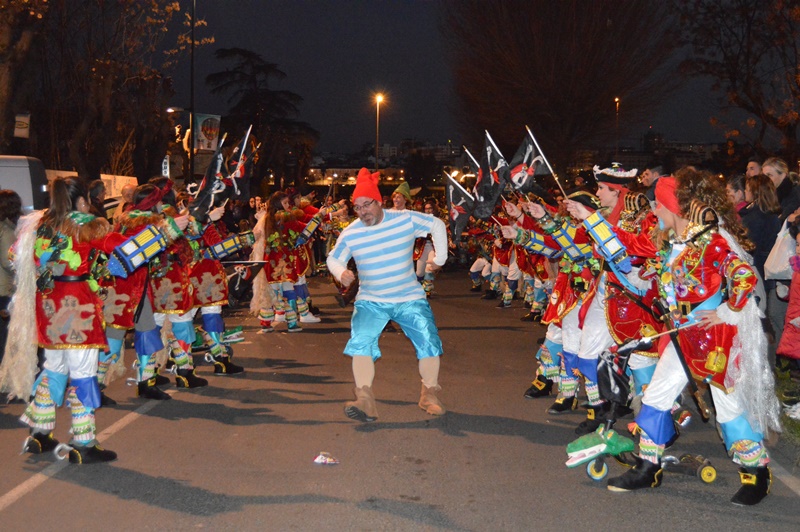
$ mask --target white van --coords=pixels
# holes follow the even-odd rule
[[[20,196],[24,213],[36,210],[47,208],[49,204],[49,198],[47,185],[48,181],[43,164],[39,159],[22,156],[8,156],[0,155],[0,189],[9,189],[15,191]]]

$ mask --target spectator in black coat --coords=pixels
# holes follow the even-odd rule
[[[775,242],[777,235],[781,228],[782,223],[778,216],[781,211],[773,183],[764,173],[755,176],[746,178],[745,185],[745,200],[748,205],[739,212],[743,223],[747,228],[749,239],[756,245],[753,253],[754,265],[764,279],[764,264]],[[766,290],[770,288],[769,282],[765,285]]]
[[[800,208],[800,186],[796,185],[792,178],[800,177],[795,173],[790,173],[786,162],[780,159],[772,157],[766,160],[762,165],[762,172],[770,178],[774,185],[778,200],[781,207],[781,212],[780,216],[781,220],[785,220],[792,214]]]

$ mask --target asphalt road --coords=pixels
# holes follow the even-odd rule
[[[77,466],[55,461],[52,455],[19,455],[26,431],[17,421],[24,405],[0,405],[0,529],[5,531],[39,529],[94,530],[614,530],[797,530],[800,522],[800,480],[794,464],[799,451],[780,441],[770,450],[777,465],[771,495],[755,508],[738,508],[728,502],[740,483],[735,466],[727,457],[714,428],[695,420],[673,449],[676,454],[691,452],[706,455],[718,469],[717,481],[708,485],[693,477],[666,473],[662,487],[635,493],[616,494],[588,478],[583,468],[567,469],[565,447],[584,414],[577,412],[556,417],[545,414],[550,399],[526,400],[522,396],[533,374],[536,341],[544,332],[541,326],[520,322],[521,301],[506,311],[470,292],[466,272],[442,273],[431,301],[445,347],[440,379],[447,415],[435,419],[418,408],[420,383],[413,349],[402,333],[383,333],[375,387],[380,418],[366,425],[346,418],[342,404],[353,396],[349,359],[340,354],[348,338],[351,308],[339,309],[333,298],[334,289],[326,280],[311,279],[315,302],[323,311],[323,323],[304,326],[303,333],[289,334],[283,329],[260,335],[257,321],[242,310],[228,312],[227,324],[245,326],[245,342],[235,347],[236,361],[248,370],[240,377],[213,377],[209,366],[197,370],[210,379],[210,387],[190,391],[168,388],[172,401],[140,401],[122,379],[114,382],[107,391],[120,405],[96,412],[100,441],[120,455],[115,463]],[[69,410],[59,409],[56,438],[68,442]],[[339,460],[339,465],[316,465],[313,459],[323,450]],[[622,467],[612,463],[611,475],[621,474]]]

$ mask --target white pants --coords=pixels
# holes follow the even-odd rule
[[[67,349],[63,350],[47,349],[44,350],[45,359],[44,364],[44,368],[53,372],[69,376],[74,379],[94,377],[97,373],[99,348],[81,348],[79,349]]]
[[[662,411],[670,411],[674,402],[688,382],[688,378],[683,368],[672,341],[666,348],[659,359],[651,381],[644,393],[642,403]],[[710,386],[716,412],[716,418],[719,423],[727,423],[743,414],[743,409],[737,395],[736,391],[727,394],[716,386]]]
[[[197,311],[197,307],[183,314],[175,314],[157,313],[153,316],[158,327],[163,327],[167,317],[171,323],[190,322],[194,320],[195,315]],[[211,308],[220,308],[220,312],[222,307],[208,307]]]
[[[491,270],[491,263],[482,257],[478,257],[474,262],[470,268],[470,273],[481,272],[481,276],[485,278],[490,276]]]
[[[521,276],[521,272],[515,260],[511,260],[508,266],[503,266],[495,259],[493,259],[491,267],[491,273],[500,273],[505,278],[510,281],[520,280]]]
[[[606,295],[605,275],[602,275],[598,282],[598,287],[592,300],[585,316],[580,338],[580,346],[577,353],[579,358],[589,360],[597,360],[602,352],[612,346],[616,343],[610,333],[605,314]]]
[[[578,316],[581,306],[580,302],[561,320],[562,336],[562,341],[563,351],[575,354],[579,353],[581,342],[581,330],[579,326],[579,320]]]

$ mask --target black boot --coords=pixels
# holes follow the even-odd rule
[[[98,445],[96,444],[92,446],[73,446],[69,453],[69,462],[75,464],[86,464],[108,462],[113,461],[117,459],[117,454],[112,451],[103,449]]]
[[[498,296],[498,292],[494,290],[486,290],[483,296],[482,295],[480,299],[491,300],[497,299]]]
[[[36,433],[31,434],[26,440],[23,447],[23,452],[27,452],[33,454],[40,454],[52,451],[54,449],[59,445],[59,441],[54,438],[51,431],[48,434]]]
[[[535,322],[539,319],[539,315],[532,312],[530,312],[520,318],[520,321],[527,322]]]
[[[188,389],[208,386],[208,380],[196,376],[194,369],[178,369],[176,376],[176,386],[179,388],[188,388]]]
[[[117,401],[109,397],[102,391],[100,392],[101,398],[101,406],[112,406],[117,405]]]
[[[154,375],[155,381],[155,386],[164,386],[169,385],[171,381],[168,377],[160,375],[158,370],[161,368],[156,368]],[[168,367],[170,364],[170,360],[167,363]]]
[[[547,413],[550,414],[555,415],[574,410],[576,410],[578,406],[578,401],[577,396],[567,398],[563,397],[556,399],[554,403],[548,408]]]
[[[240,366],[233,364],[228,356],[222,355],[214,356],[214,375],[232,375],[244,373],[244,368]]]
[[[751,506],[757,504],[761,501],[768,495],[771,484],[771,471],[767,466],[753,468],[747,468],[743,467],[739,469],[740,479],[742,485],[732,498],[731,502],[736,505],[743,506]]]
[[[544,397],[550,395],[554,383],[552,380],[547,378],[542,375],[538,375],[532,384],[524,394],[524,397],[528,399],[532,399],[540,397]]]
[[[601,403],[601,404],[587,407],[587,418],[576,427],[575,432],[578,435],[588,434],[595,431],[599,426],[604,424],[610,408],[608,403]]]
[[[154,377],[147,380],[138,382],[137,385],[137,396],[141,398],[160,400],[168,400],[172,397],[158,388],[155,383],[156,381],[155,377]]]
[[[637,456],[635,457],[636,464],[633,468],[629,469],[621,476],[610,479],[607,488],[611,491],[622,492],[645,488],[654,488],[660,486],[662,478],[663,471],[660,465],[642,459]]]

